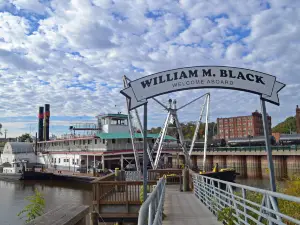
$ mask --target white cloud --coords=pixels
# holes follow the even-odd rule
[[[96,0],[44,1],[11,0],[0,4],[0,8],[8,11],[0,13],[0,118],[11,116],[35,116],[39,105],[51,103],[52,115],[68,116],[81,115],[93,116],[103,112],[125,111],[125,98],[118,92],[123,88],[122,76],[126,75],[133,79],[159,71],[188,66],[205,65],[228,65],[248,68],[276,75],[279,80],[288,84],[281,94],[281,107],[268,105],[269,112],[273,117],[273,124],[293,114],[299,95],[297,89],[300,82],[298,73],[300,69],[299,60],[300,43],[299,38],[300,30],[299,3],[295,1],[272,1],[269,5],[264,1],[257,0],[241,1],[228,0],[200,1],[196,0],[176,1],[133,0],[127,1]],[[249,114],[259,107],[258,97],[250,94],[223,90],[210,90],[212,94],[212,121],[217,117],[244,114]],[[178,104],[182,104],[193,97],[198,96],[207,90],[196,90],[175,93],[162,96],[158,98],[167,103],[169,97],[178,99]],[[153,102],[149,108],[150,122],[149,126],[162,124],[165,117],[163,110]],[[199,102],[180,114],[183,121],[194,120],[199,116]],[[9,127],[14,126],[10,123],[5,125]]]
[[[226,58],[228,58],[230,60],[238,60],[242,58],[242,55],[244,51],[244,47],[240,44],[234,43],[232,44],[227,48],[226,53]]]
[[[11,3],[15,5],[17,9],[21,9],[28,10],[35,13],[40,14],[44,14],[46,10],[46,6],[42,4],[41,4],[39,0],[11,0]]]

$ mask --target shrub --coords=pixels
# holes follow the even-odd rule
[[[26,206],[25,206],[23,210],[17,214],[17,216],[22,218],[25,217],[21,215],[26,214],[27,219],[26,222],[27,223],[31,222],[31,221],[40,216],[44,213],[45,204],[45,200],[42,194],[36,189],[35,188],[35,193],[33,196],[29,196],[24,199],[27,200],[31,203]]]

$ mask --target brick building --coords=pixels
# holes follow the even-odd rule
[[[300,109],[298,105],[297,104],[296,111],[296,122],[297,132],[299,135],[300,131]]]
[[[251,136],[263,136],[264,134],[262,116],[262,114],[257,111],[255,111],[249,116],[243,116],[227,118],[218,118],[217,121],[217,127],[218,133],[217,137],[221,139],[237,138],[241,138]],[[271,135],[271,117],[267,116],[269,124],[269,131]],[[299,118],[300,118],[300,114],[299,113]]]

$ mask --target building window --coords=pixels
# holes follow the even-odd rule
[[[91,144],[91,140],[88,140],[88,144]]]
[[[73,145],[77,144],[76,143],[76,141],[73,141]]]
[[[53,163],[54,159],[52,158],[51,162]]]
[[[76,163],[78,166],[79,160],[79,159],[76,159]]]
[[[58,163],[60,163],[60,158],[58,158]]]
[[[54,158],[54,162],[56,165],[56,158]]]
[[[95,144],[97,144],[97,139],[95,139]]]
[[[127,140],[127,143],[131,143],[131,139],[129,137]]]
[[[76,160],[72,159],[72,165],[74,165],[75,161]]]
[[[83,140],[83,145],[85,145],[85,140]]]
[[[112,144],[115,144],[116,143],[116,139],[112,139]]]
[[[102,143],[105,144],[105,139],[102,139]]]

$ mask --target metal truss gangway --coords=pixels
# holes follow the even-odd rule
[[[164,104],[156,98],[151,98],[162,107],[167,111],[167,116],[163,126],[152,148],[151,149],[148,142],[147,151],[148,157],[150,161],[152,169],[157,169],[160,161],[166,135],[170,124],[175,125],[174,129],[176,129],[179,139],[178,141],[183,153],[185,157],[185,163],[189,168],[190,162],[190,158],[194,148],[194,145],[198,135],[202,119],[205,111],[205,126],[204,149],[204,154],[203,165],[205,165],[207,146],[208,127],[209,119],[210,97],[210,92],[200,96],[182,106],[177,108],[177,104],[176,100],[169,99],[169,104],[168,106]],[[183,134],[182,129],[177,113],[180,110],[203,98],[205,99],[201,106],[200,113],[198,119],[196,123],[196,128],[193,137],[191,145],[189,150],[187,149]],[[129,101],[127,98],[127,111],[128,115],[129,127],[135,160],[137,171],[140,171],[140,166],[139,155],[137,150],[135,146],[136,139],[135,134],[135,128],[132,120],[133,116],[129,106]],[[140,130],[142,137],[144,137],[143,128],[138,111],[134,108],[134,116],[136,120],[137,124],[137,129]],[[124,88],[128,87],[128,82],[131,82],[125,75],[123,79],[124,84]],[[155,157],[155,160],[152,159]]]

